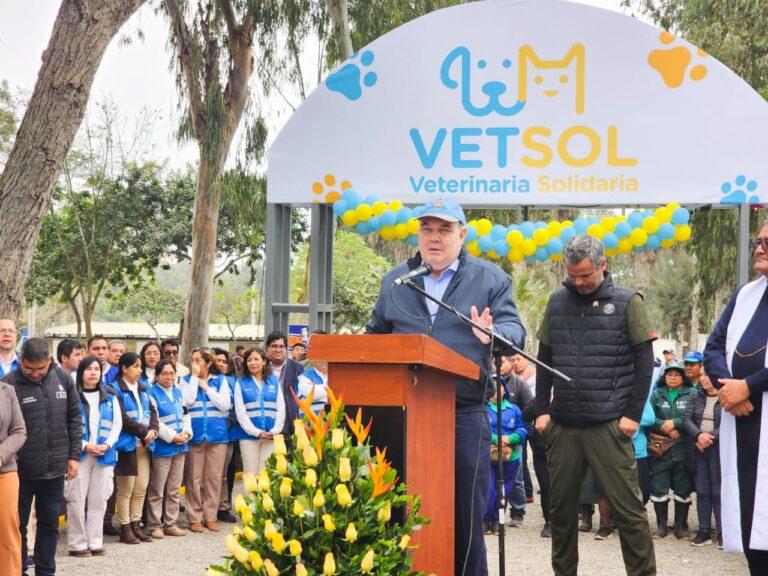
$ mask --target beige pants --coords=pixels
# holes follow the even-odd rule
[[[170,529],[176,525],[179,513],[180,488],[183,479],[185,458],[185,453],[181,452],[174,456],[152,458],[150,479],[147,494],[147,527],[150,531],[159,528]]]
[[[216,522],[221,488],[221,478],[227,453],[227,443],[209,443],[204,440],[201,444],[189,445],[189,451],[186,457],[184,475],[187,512],[187,518],[190,524],[204,522]]]
[[[234,443],[227,443],[227,450],[226,459],[223,468],[220,493],[219,510],[228,510],[230,506],[228,495],[227,474],[227,470],[232,460],[234,448]]]
[[[21,573],[21,562],[22,546],[19,528],[20,523],[18,506],[19,488],[19,479],[16,471],[4,473],[0,473],[0,521],[0,566],[3,574],[16,575]]]
[[[101,466],[93,455],[88,455],[80,464],[77,476],[65,484],[65,497],[67,501],[67,533],[69,551],[95,550],[103,548],[103,520],[107,502],[113,490],[113,482],[114,466]]]
[[[131,522],[137,522],[141,520],[143,507],[150,474],[150,458],[149,453],[145,447],[138,445],[136,451],[138,471],[138,476],[117,476],[117,487],[116,514],[121,525],[125,525]]]
[[[256,440],[240,440],[240,447],[243,464],[243,472],[257,474],[266,467],[266,462],[274,451],[274,441],[271,439],[258,439]]]

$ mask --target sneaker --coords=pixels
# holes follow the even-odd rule
[[[218,526],[217,522],[213,521],[206,521],[204,524],[207,529],[211,532],[219,532],[220,530],[219,526]]]
[[[106,549],[104,548],[99,548],[97,549],[92,549],[91,551],[91,555],[94,556],[105,556],[106,554]]]
[[[542,538],[551,538],[551,528],[549,523],[545,523],[544,527],[543,527],[541,532],[540,535]]]
[[[69,556],[81,558],[86,557],[90,557],[92,556],[92,552],[88,549],[84,549],[84,550],[69,551]]]
[[[217,519],[222,522],[233,523],[237,523],[238,519],[231,511],[224,509],[217,511]]]
[[[691,546],[697,547],[701,547],[711,540],[711,537],[706,533],[699,531],[690,543]]]
[[[595,540],[606,540],[613,535],[613,531],[610,527],[606,526],[600,526],[594,537]]]
[[[204,531],[202,526],[200,522],[195,522],[190,525],[190,531],[194,533],[201,533]]]
[[[167,528],[163,530],[164,535],[174,537],[183,537],[187,535],[187,531],[182,529],[177,526],[172,526],[174,527]]]
[[[508,520],[507,526],[515,528],[521,527],[523,523],[523,515],[513,513],[510,517],[509,522]]]
[[[162,539],[164,538],[164,534],[163,530],[159,528],[155,528],[149,534],[151,538],[156,539]]]

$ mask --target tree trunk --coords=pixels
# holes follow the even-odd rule
[[[95,303],[90,302],[83,299],[83,317],[85,328],[86,338],[90,339],[93,335],[92,327],[92,323],[93,311],[95,307]]]
[[[105,50],[122,25],[147,0],[63,0],[56,19],[34,90],[0,180],[0,250],[3,255],[3,265],[0,269],[0,316],[16,316],[23,303],[23,291],[28,276],[37,237],[60,170],[83,118],[93,80]]]
[[[80,339],[82,332],[82,321],[80,313],[77,307],[77,304],[75,298],[69,298],[68,302],[72,310],[76,320],[77,328],[76,339]]]
[[[334,28],[336,28],[341,36],[341,42],[344,58],[347,59],[353,54],[354,50],[351,38],[351,34],[348,13],[348,0],[327,0],[328,8]]]

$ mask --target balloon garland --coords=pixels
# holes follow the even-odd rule
[[[588,234],[602,240],[607,256],[650,250],[666,249],[689,240],[692,232],[689,225],[690,211],[676,203],[671,203],[651,211],[634,211],[626,216],[580,217],[570,221],[526,221],[508,226],[493,223],[485,218],[468,221],[466,247],[471,254],[497,260],[505,258],[512,263],[562,260],[564,244],[575,235]],[[398,201],[384,202],[372,194],[364,198],[351,188],[347,188],[332,205],[333,213],[340,218],[344,225],[362,235],[377,233],[385,240],[401,239],[413,246],[418,246],[418,218],[422,207],[410,208]]]

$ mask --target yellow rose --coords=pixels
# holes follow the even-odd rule
[[[349,481],[352,475],[350,460],[349,458],[340,458],[339,463],[339,477],[342,482],[346,482]]]
[[[256,532],[251,528],[251,527],[247,526],[243,528],[242,533],[245,538],[251,542],[254,542],[257,536]]]
[[[388,522],[391,518],[391,507],[388,501],[377,513],[377,517],[380,522]]]
[[[296,565],[296,576],[308,576],[308,572],[305,567],[303,563],[300,563]]]
[[[339,450],[344,447],[344,433],[342,429],[334,428],[331,432],[331,439],[332,445],[334,449]]]
[[[350,542],[355,542],[357,539],[357,532],[354,523],[349,523],[346,530],[345,535],[345,539]]]
[[[266,511],[270,511],[275,508],[274,507],[274,502],[270,495],[268,493],[264,493],[262,497],[262,502],[263,506]]]
[[[236,536],[238,536],[242,534],[242,531],[240,527],[238,526],[234,526],[233,529],[233,534]]]
[[[271,560],[267,559],[268,560],[265,560],[263,565],[267,572],[267,576],[279,576],[279,571],[275,565],[273,564]]]
[[[282,533],[278,532],[272,536],[271,541],[272,548],[278,553],[282,553],[282,552],[287,546],[287,544]]]
[[[254,570],[259,570],[263,566],[264,562],[259,552],[255,551],[251,551],[249,555],[250,562]]]
[[[338,484],[335,488],[339,505],[344,507],[349,506],[352,502],[352,498],[345,484]]]
[[[279,474],[287,474],[287,458],[283,455],[276,455],[276,469]]]
[[[287,453],[287,449],[284,438],[282,434],[274,435],[273,442],[274,440],[274,454],[279,455],[285,456]]]
[[[305,484],[309,487],[315,487],[317,483],[317,476],[316,471],[312,468],[308,468],[305,472]]]
[[[264,527],[264,535],[266,539],[270,540],[277,532],[271,520],[266,520]]]
[[[309,443],[309,439],[306,432],[303,421],[299,419],[294,420],[294,425],[295,433],[297,438],[296,449],[298,451],[302,451]]]
[[[256,491],[257,487],[256,477],[251,473],[247,473],[243,475],[243,481],[244,487],[247,492],[252,493]]]
[[[233,501],[233,506],[239,513],[241,509],[248,506],[246,501],[242,493],[238,493],[235,497]]]
[[[243,564],[249,561],[249,557],[248,551],[237,542],[237,538],[233,535],[229,534],[225,540],[227,549],[230,554],[236,558],[239,563]]]
[[[263,470],[258,477],[257,485],[259,490],[263,492],[267,492],[270,488],[270,481],[268,473],[266,470]]]
[[[304,514],[304,508],[302,504],[300,503],[298,499],[297,498],[294,502],[292,511],[295,516],[300,517]]]
[[[292,556],[300,556],[302,552],[302,546],[300,542],[295,539],[291,539],[288,543],[290,554]]]
[[[253,520],[253,514],[250,508],[246,507],[241,509],[241,517],[244,523],[248,524],[252,522]]]
[[[323,570],[322,574],[325,576],[329,576],[333,575],[336,571],[336,566],[333,554],[332,552],[327,552],[325,558],[324,563]]]
[[[284,477],[281,482],[280,489],[279,487],[279,492],[282,497],[286,497],[291,495],[292,489],[292,484],[293,480],[290,478]]]
[[[329,514],[324,514],[322,517],[324,525],[324,529],[329,532],[333,532],[336,528],[335,524],[331,515]]]
[[[324,506],[325,502],[324,496],[322,490],[318,489],[315,494],[314,498],[313,499],[313,504],[316,508],[320,508]]]
[[[308,444],[304,448],[302,453],[304,462],[306,465],[311,467],[316,465],[318,462],[318,457],[316,452],[312,446]]]
[[[363,573],[370,573],[373,567],[374,555],[374,550],[369,550],[364,556],[361,562],[361,569]]]
[[[398,545],[398,547],[402,549],[403,551],[407,547],[411,539],[409,535],[403,535]]]

